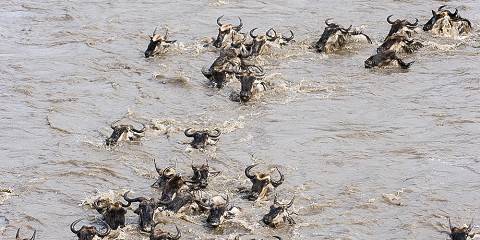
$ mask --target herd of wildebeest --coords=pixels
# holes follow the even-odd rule
[[[133,212],[138,215],[139,230],[148,233],[151,240],[159,240],[180,239],[182,235],[180,229],[176,226],[176,233],[166,232],[157,226],[161,223],[154,220],[154,211],[167,211],[178,213],[193,209],[198,213],[205,213],[207,226],[214,228],[221,226],[225,219],[234,218],[239,209],[232,205],[227,194],[220,194],[208,199],[202,196],[202,191],[208,188],[209,179],[220,173],[211,171],[208,164],[192,165],[193,174],[190,178],[177,173],[175,167],[158,168],[155,161],[155,169],[159,176],[152,187],[159,189],[161,195],[157,197],[135,197],[128,191],[122,195],[125,202],[99,198],[91,205],[103,216],[101,222],[104,226],[100,229],[93,225],[83,225],[78,229],[79,223],[86,220],[82,218],[73,222],[70,227],[79,240],[91,240],[96,236],[103,238],[112,231],[125,226],[125,215],[132,204],[138,203],[138,207]],[[255,58],[263,54],[267,49],[288,47],[294,40],[294,32],[290,31],[284,35],[271,28],[262,35],[256,33],[259,28],[254,28],[247,34],[241,32],[243,25],[241,18],[238,25],[222,22],[223,15],[217,19],[218,29],[218,36],[212,39],[206,46],[218,49],[220,55],[209,68],[202,69],[202,73],[214,87],[221,88],[232,79],[240,80],[241,89],[237,100],[243,102],[249,101],[255,92],[267,90],[262,78],[265,74],[262,66],[255,63]],[[414,38],[419,32],[419,19],[412,22],[400,19],[392,20],[392,14],[386,20],[392,26],[383,43],[377,49],[376,53],[365,61],[365,68],[382,67],[391,65],[407,69],[413,62],[406,63],[399,57],[403,54],[410,54],[423,47],[423,44]],[[278,181],[274,179],[271,172],[252,172],[257,164],[246,167],[244,174],[253,183],[245,198],[250,201],[264,201],[273,200],[270,211],[261,218],[266,227],[276,228],[285,225],[292,225],[296,223],[288,209],[293,205],[295,197],[286,202],[278,201],[275,189],[283,183],[285,178],[279,169],[275,168],[279,175]],[[352,30],[352,26],[345,28],[329,20],[325,20],[326,27],[320,39],[311,45],[319,53],[330,54],[340,50],[353,42],[363,40],[372,44],[370,37],[359,30]],[[424,31],[437,35],[449,37],[469,34],[473,30],[470,21],[460,16],[457,9],[453,12],[442,6],[436,11],[432,11],[432,17],[423,27]],[[123,141],[139,141],[144,135],[147,128],[144,124],[142,130],[128,124],[120,124],[116,121],[110,125],[114,132],[106,140],[106,145],[112,147]],[[190,144],[192,148],[201,150],[217,142],[221,134],[220,130],[196,130],[189,128],[184,131],[185,136],[193,139]],[[168,29],[163,36],[154,30],[145,53],[146,58],[164,53],[175,40],[169,40]],[[449,218],[449,229],[447,233],[452,240],[465,240],[474,236],[472,232],[473,224],[453,228]],[[17,232],[16,239],[22,239],[19,235],[20,228]],[[281,237],[273,236],[272,238],[281,239]],[[35,234],[29,239],[35,239]]]

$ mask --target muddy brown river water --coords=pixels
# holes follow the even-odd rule
[[[480,224],[480,34],[480,2],[476,0],[454,1],[367,1],[363,0],[343,1],[235,1],[125,1],[63,1],[41,0],[37,1],[1,0],[0,8],[0,188],[7,191],[0,193],[0,239],[12,239],[20,226],[25,237],[37,228],[37,239],[75,239],[68,226],[77,218],[99,216],[95,211],[81,204],[101,195],[115,195],[129,189],[139,196],[158,196],[158,192],[149,187],[156,177],[153,158],[162,166],[176,165],[181,173],[189,176],[191,162],[201,163],[208,159],[211,167],[222,172],[210,183],[210,192],[229,195],[242,212],[217,231],[205,227],[205,216],[172,216],[165,228],[172,231],[176,223],[183,232],[183,239],[232,239],[239,234],[278,235],[288,239],[444,239],[448,214],[456,225],[467,223],[473,218]],[[217,35],[216,18],[221,15],[233,22],[242,17],[245,31],[258,27],[265,30],[273,26],[283,32],[292,29],[296,34],[296,43],[264,57],[266,76],[270,89],[247,104],[240,104],[229,99],[230,94],[240,88],[234,81],[222,90],[210,88],[201,72],[202,67],[210,65],[218,54],[202,47],[202,39]],[[444,4],[458,8],[462,16],[471,19],[476,32],[465,38],[449,39],[420,33],[419,37],[427,46],[406,59],[416,61],[409,71],[364,69],[363,63],[382,41],[390,27],[385,20],[388,15],[411,19],[418,18],[422,24],[430,18],[432,10]],[[260,218],[268,211],[270,202],[251,203],[241,198],[237,189],[250,186],[242,170],[251,163],[261,163],[260,168],[267,169],[277,166],[285,175],[287,181],[276,190],[280,198],[287,200],[296,195],[294,207],[296,225],[275,230],[265,227]],[[374,45],[362,44],[341,53],[325,56],[308,49],[308,44],[318,39],[324,28],[323,21],[330,16],[343,25],[361,26],[372,38]],[[149,129],[140,144],[123,144],[114,148],[104,147],[105,138],[111,133],[109,123],[122,118],[157,126],[157,130]],[[205,152],[187,151],[183,131],[187,127],[219,127],[223,133],[217,145]],[[147,59],[142,56],[154,27],[170,28],[170,37],[179,41],[165,55]],[[118,239],[149,239],[136,230],[137,216],[129,210],[126,229],[113,234]]]

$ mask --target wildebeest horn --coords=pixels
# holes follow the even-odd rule
[[[19,234],[20,236],[20,228],[18,228],[16,235],[16,240],[21,240]],[[32,237],[31,236],[30,240],[34,240],[36,235],[36,230],[34,230]]]
[[[449,16],[452,18],[457,17],[458,11],[457,7],[455,10],[455,13],[450,13],[452,12],[448,11]]]
[[[255,38],[259,35],[253,35],[253,32],[257,29],[259,28],[254,28],[249,32],[251,33],[249,33],[252,38]]]
[[[141,123],[142,127],[142,129],[140,130],[135,129],[137,128],[132,127],[132,131],[137,133],[141,133],[145,132],[146,126],[145,124]]]
[[[335,24],[331,23],[328,22],[334,18],[328,18],[325,20],[325,24],[330,27],[330,26]]]
[[[221,27],[223,25],[220,21],[224,16],[225,15],[221,15],[221,16],[217,18],[217,25]]]
[[[258,165],[259,164],[255,164],[248,166],[245,170],[245,175],[250,179],[256,178],[255,177],[255,175],[253,175],[250,173],[251,169]]]
[[[419,21],[417,17],[415,23],[411,24],[413,23],[408,22],[407,21],[408,25],[413,26],[417,26]]]
[[[78,234],[79,230],[75,230],[75,225],[79,223],[79,222],[83,220],[83,218],[79,218],[81,219],[78,219],[71,223],[70,228],[70,229],[73,233]]]
[[[169,233],[170,238],[175,239],[173,240],[177,240],[180,239],[181,235],[181,233],[177,225],[175,225],[177,233],[176,236],[173,236]]]
[[[145,197],[140,197],[132,199],[128,197],[128,193],[131,191],[128,191],[124,193],[123,197],[125,200],[126,201],[130,203],[133,202],[141,202],[147,199],[143,198]]]
[[[437,11],[440,11],[448,5],[443,5],[439,7]]]
[[[208,132],[208,136],[214,138],[216,138],[220,136],[221,135],[221,131],[218,129],[214,129],[213,132],[209,131]]]
[[[106,231],[103,233],[99,233],[97,229],[97,236],[101,237],[101,238],[105,237],[110,233],[111,229],[110,227],[105,221],[101,220],[99,221],[106,227]]]
[[[277,181],[275,181],[271,180],[271,182],[274,187],[278,187],[279,186],[283,183],[284,179],[284,176],[276,166],[276,169],[280,176],[280,179]]]
[[[158,168],[156,163],[156,159],[154,159],[154,163],[156,171],[159,175],[163,175],[161,174],[163,173],[161,168]]]
[[[155,36],[157,29],[157,28],[156,26],[152,34],[152,37]]]
[[[189,128],[184,131],[185,136],[189,137],[193,137],[195,132],[196,131],[191,132],[192,128]]]
[[[390,24],[394,24],[393,20],[392,22],[390,18],[394,15],[389,15],[387,18],[387,22]]]
[[[278,37],[276,31],[275,32],[274,28],[270,28],[266,33],[266,36],[272,39],[273,40],[277,39]],[[271,33],[272,31],[274,35],[271,35]]]
[[[279,236],[273,236],[273,238],[275,238],[279,240],[281,240],[283,239]]]
[[[287,38],[288,37],[282,37],[284,41],[285,40],[287,42],[288,42],[294,39],[294,34],[292,30],[289,30],[289,31],[291,35],[291,36]]]
[[[238,25],[232,28],[235,29],[237,31],[241,30],[242,26],[243,28],[243,23],[241,18],[239,16],[238,18],[240,22],[239,25]]]

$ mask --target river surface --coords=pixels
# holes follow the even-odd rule
[[[278,235],[290,239],[446,239],[447,215],[455,225],[462,225],[474,218],[480,225],[480,35],[478,30],[466,38],[443,38],[420,32],[418,36],[427,46],[415,54],[407,56],[408,61],[416,60],[408,72],[394,69],[365,70],[362,62],[372,54],[388,32],[390,26],[385,20],[388,15],[427,22],[433,10],[444,4],[458,8],[462,16],[470,19],[475,29],[480,29],[480,1],[411,1],[405,0],[297,1],[125,1],[50,1],[1,0],[0,8],[0,189],[0,239],[12,239],[20,226],[25,237],[37,228],[37,239],[76,239],[68,225],[78,218],[99,216],[96,211],[82,204],[100,195],[117,195],[129,189],[136,196],[159,196],[158,192],[149,187],[156,177],[153,159],[161,166],[175,165],[184,176],[191,175],[190,164],[209,160],[210,167],[222,173],[211,180],[210,193],[228,194],[241,213],[218,230],[205,228],[205,216],[172,216],[164,228],[172,232],[176,223],[183,232],[183,239],[230,239],[244,233],[266,236]],[[200,69],[211,64],[219,53],[204,48],[202,40],[217,35],[216,17],[225,15],[224,21],[236,24],[238,15],[243,18],[245,32],[256,27],[265,30],[274,26],[280,33],[292,29],[296,34],[296,43],[263,57],[269,90],[246,104],[230,101],[229,96],[240,88],[234,81],[221,90],[210,88]],[[260,223],[271,202],[247,202],[238,192],[239,188],[250,186],[242,171],[251,163],[261,163],[257,169],[266,171],[276,166],[285,174],[286,182],[276,190],[282,202],[296,196],[293,212],[296,225],[273,230]],[[325,56],[308,49],[308,45],[320,38],[326,18],[332,18],[342,25],[361,27],[374,41],[373,45],[361,44],[341,53]],[[139,144],[124,143],[114,148],[105,148],[104,141],[111,132],[110,123],[118,119],[154,125]],[[218,144],[205,152],[188,151],[183,130],[188,127],[221,129],[223,133]],[[171,38],[179,41],[165,55],[147,59],[142,56],[154,27],[169,28]],[[149,239],[135,228],[138,217],[129,210],[127,221],[129,226],[116,235],[121,239]]]

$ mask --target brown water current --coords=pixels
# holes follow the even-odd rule
[[[37,228],[37,239],[76,239],[68,224],[81,217],[93,218],[99,213],[82,203],[104,194],[115,196],[128,189],[136,196],[159,197],[159,192],[149,187],[156,179],[153,158],[162,168],[174,164],[184,176],[191,176],[190,164],[209,160],[210,167],[222,173],[210,181],[209,192],[229,196],[242,213],[216,231],[205,227],[205,215],[167,217],[166,229],[175,232],[174,223],[182,230],[182,239],[231,239],[240,234],[264,236],[278,235],[288,239],[444,239],[448,214],[456,225],[467,223],[474,217],[480,225],[480,33],[480,0],[452,1],[364,0],[342,1],[245,1],[233,0],[211,1],[117,1],[1,0],[0,5],[0,213],[0,239],[13,239],[19,226],[26,237]],[[217,36],[216,18],[221,15],[235,24],[242,16],[245,33],[257,26],[262,32],[273,26],[282,33],[292,29],[297,37],[295,43],[261,58],[264,63],[269,90],[246,104],[230,101],[230,94],[239,90],[240,84],[234,81],[221,90],[210,88],[200,69],[211,64],[218,53],[203,47],[202,39]],[[406,59],[416,61],[408,71],[389,69],[366,70],[363,64],[385,37],[390,27],[385,18],[392,13],[397,18],[419,19],[422,24],[428,21],[432,10],[444,4],[458,8],[461,14],[472,22],[475,32],[464,38],[435,37],[423,32],[417,36],[427,46]],[[285,182],[276,191],[283,202],[297,196],[293,209],[296,225],[275,229],[268,228],[261,221],[272,201],[252,203],[242,198],[237,189],[251,186],[243,171],[251,163],[261,163],[260,169],[279,168],[285,175]],[[372,37],[374,44],[359,44],[338,54],[322,55],[308,48],[322,33],[326,17],[346,26],[353,24]],[[125,143],[113,148],[104,146],[105,138],[111,133],[110,122],[121,119],[154,125],[139,144]],[[221,129],[223,133],[218,143],[205,152],[188,151],[183,130],[188,127]],[[170,29],[170,39],[178,40],[165,55],[145,59],[143,53],[154,27]],[[126,229],[112,234],[120,239],[148,239],[148,235],[141,235],[136,226],[138,217],[129,209]]]

